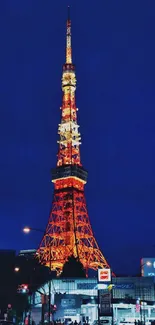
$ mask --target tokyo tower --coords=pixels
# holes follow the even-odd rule
[[[99,268],[110,268],[107,262],[102,254],[94,237],[88,215],[84,191],[84,186],[87,181],[87,172],[82,166],[80,156],[80,149],[81,139],[79,131],[79,126],[77,122],[77,111],[75,98],[76,82],[75,67],[72,62],[71,31],[71,22],[68,9],[67,29],[66,38],[66,61],[63,66],[62,79],[62,93],[61,122],[58,127],[59,141],[59,148],[57,158],[57,167],[52,170],[52,181],[54,184],[54,194],[51,211],[45,233],[43,237],[38,250],[38,254],[40,262],[50,267],[59,274],[62,270],[64,264],[67,260],[69,256],[73,256],[79,259],[86,270],[91,269],[97,270]]]

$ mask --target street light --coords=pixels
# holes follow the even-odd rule
[[[147,263],[143,263],[146,264],[147,266],[151,266],[153,264],[149,261],[145,262]]]
[[[23,232],[27,234],[28,233],[32,230],[28,227],[24,227],[23,230]]]
[[[45,233],[45,230],[36,228],[34,228],[26,226],[26,227],[23,228],[23,232],[26,234],[28,234],[32,231],[36,231],[38,232]],[[49,304],[49,316],[48,321],[49,325],[50,325],[50,321],[51,307],[51,281],[49,281],[49,302],[48,300]],[[49,257],[50,259],[49,264],[50,272],[51,270],[52,265],[51,262],[51,246],[49,246],[49,252],[50,252]]]
[[[149,266],[153,265],[152,264],[152,262],[148,261],[144,262],[142,265],[141,263],[141,268],[146,265]]]
[[[35,231],[43,233],[45,233],[45,230],[37,228],[34,228],[26,226],[21,230],[26,234],[27,234],[31,232],[31,231]]]
[[[19,272],[20,270],[20,268],[19,267],[15,267],[14,270],[15,272]]]

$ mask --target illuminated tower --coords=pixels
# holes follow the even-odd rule
[[[86,269],[90,268],[96,270],[99,268],[109,268],[108,264],[101,252],[94,237],[88,216],[84,191],[84,186],[87,181],[87,173],[82,166],[80,156],[80,149],[81,139],[79,131],[79,126],[77,122],[77,111],[75,98],[76,82],[75,67],[72,63],[71,30],[71,21],[68,13],[66,41],[66,62],[63,66],[62,81],[62,90],[63,94],[61,112],[61,122],[58,127],[59,141],[59,148],[57,158],[57,167],[52,170],[52,181],[54,184],[54,196],[51,211],[45,233],[39,247],[38,252],[40,262],[43,263],[59,273],[62,269],[64,264],[69,256],[73,255],[78,258]]]

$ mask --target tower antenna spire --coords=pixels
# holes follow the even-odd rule
[[[70,12],[70,6],[68,6],[68,10],[67,23],[66,41],[66,63],[71,64],[72,62],[72,55],[71,40],[71,27]]]

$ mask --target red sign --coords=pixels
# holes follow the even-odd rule
[[[98,269],[98,281],[101,282],[110,282],[111,280],[111,270],[109,269]]]

